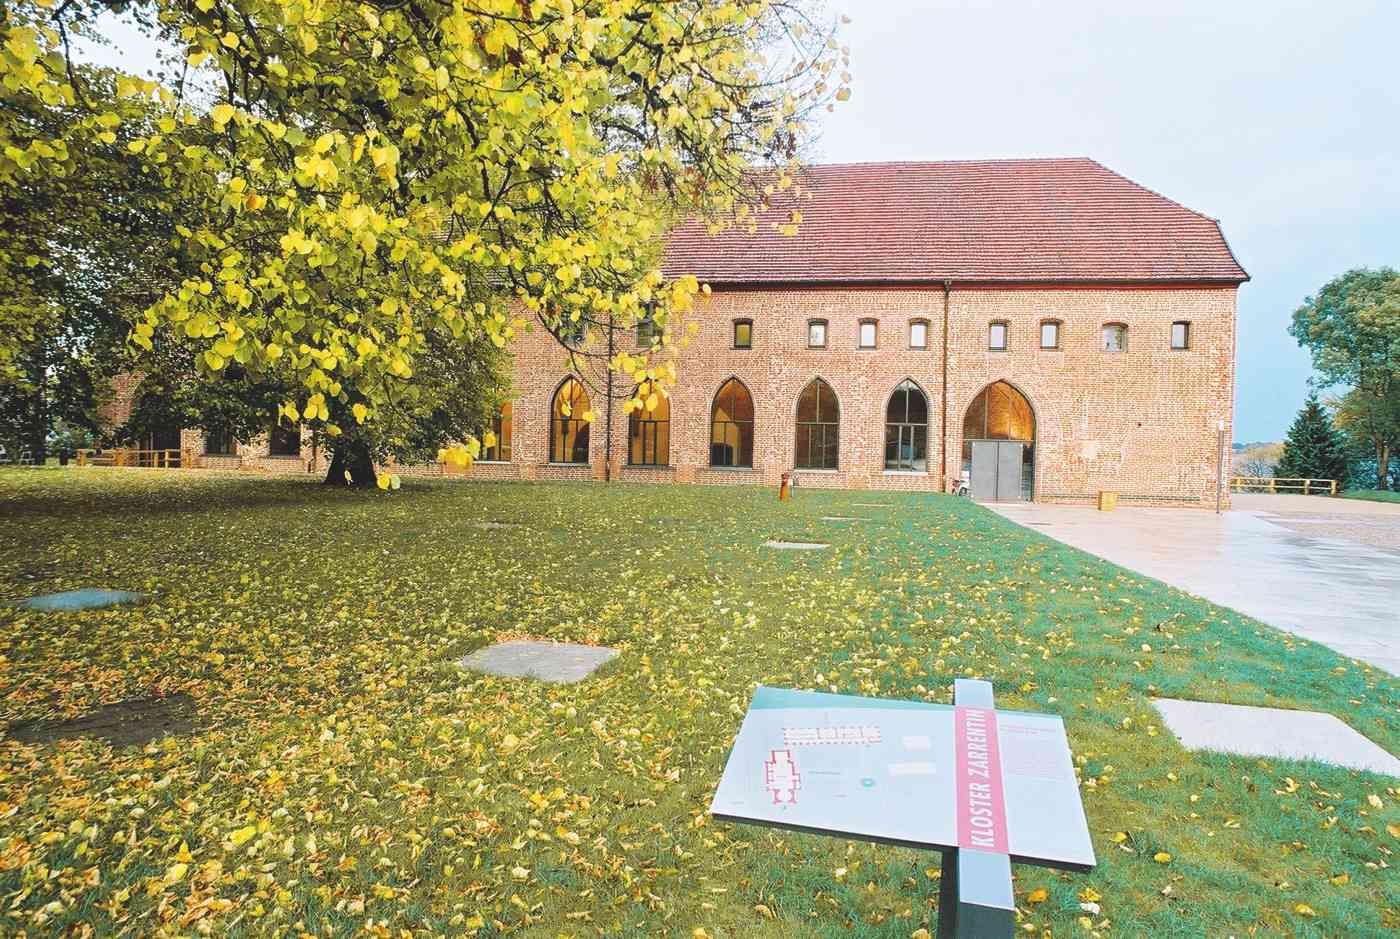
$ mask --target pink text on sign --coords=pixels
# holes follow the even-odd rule
[[[955,710],[957,825],[959,847],[1008,854],[1008,846],[1000,755],[998,743],[996,716],[994,709],[957,706]]]

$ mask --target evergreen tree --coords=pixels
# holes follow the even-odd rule
[[[1282,455],[1275,470],[1276,476],[1283,478],[1335,479],[1343,487],[1346,480],[1348,460],[1344,442],[1315,393],[1310,393],[1304,405],[1289,430]]]

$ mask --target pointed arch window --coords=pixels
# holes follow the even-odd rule
[[[589,397],[581,382],[572,377],[565,380],[556,391],[551,409],[550,463],[585,464],[589,463],[589,423],[582,417],[590,411]]]
[[[839,450],[839,408],[837,398],[831,387],[822,379],[814,378],[804,389],[799,397],[797,411],[795,449],[795,467],[801,469],[817,469],[834,470],[838,468]]]
[[[722,385],[715,397],[712,407],[711,434],[711,465],[718,467],[753,467],[754,409],[752,396],[746,386],[736,378],[731,378]]]
[[[927,472],[928,401],[920,386],[906,379],[893,392],[887,405],[885,429],[885,469],[890,471]]]
[[[659,391],[654,391],[655,406],[651,408],[644,407],[632,411],[629,416],[629,439],[628,456],[629,466],[669,466],[670,408],[669,397]],[[649,394],[646,400],[650,401],[653,395]]]
[[[512,406],[511,402],[505,402],[492,420],[490,429],[495,434],[496,442],[494,446],[483,448],[481,459],[486,462],[507,462],[511,461],[512,441]]]

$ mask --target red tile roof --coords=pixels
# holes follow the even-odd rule
[[[711,284],[852,283],[1017,282],[1243,282],[1249,278],[1235,258],[1215,220],[1188,209],[1086,158],[920,163],[871,163],[810,166],[802,171],[802,196],[779,193],[752,233],[742,224],[711,236],[703,223],[692,219],[673,231],[666,246],[665,272],[672,276],[690,273]],[[794,207],[804,216],[795,235],[782,235],[774,226],[785,223]]]

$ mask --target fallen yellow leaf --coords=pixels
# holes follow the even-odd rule
[[[1048,891],[1044,888],[1037,888],[1029,893],[1026,898],[1026,901],[1031,904],[1037,904],[1045,901],[1048,897]]]
[[[1172,861],[1172,856],[1166,852],[1157,852],[1152,859],[1158,863],[1164,864]]]
[[[1303,903],[1297,903],[1294,908],[1295,912],[1303,916],[1312,917],[1317,915],[1315,910],[1308,905]]]

